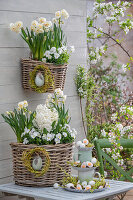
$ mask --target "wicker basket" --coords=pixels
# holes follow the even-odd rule
[[[71,172],[71,168],[70,165],[67,164],[67,161],[71,161],[72,159],[72,153],[73,145],[72,143],[66,144],[49,145],[45,145],[39,146],[45,148],[49,154],[51,162],[49,169],[47,172],[47,173],[40,177],[34,177],[36,176],[32,173],[30,173],[24,165],[22,159],[22,154],[24,150],[31,149],[32,149],[38,146],[36,145],[26,145],[19,143],[11,143],[12,152],[13,156],[13,166],[14,178],[15,184],[19,185],[28,186],[53,186],[54,183],[60,183],[64,175],[64,174],[57,165],[58,165],[68,172],[70,173]],[[45,162],[45,161],[43,157],[42,158],[44,164]]]
[[[43,65],[48,66],[54,78],[54,87],[51,86],[47,91],[47,92],[51,93],[57,88],[61,88],[63,91],[65,82],[67,66],[66,64],[64,65],[56,65],[48,63],[40,62],[42,61],[37,61],[29,59],[21,59],[22,71],[22,81],[23,87],[25,90],[29,90],[33,91],[35,90],[31,88],[29,82],[30,78],[29,73],[33,70],[35,66],[39,65]]]

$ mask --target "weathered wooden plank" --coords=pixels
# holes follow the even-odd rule
[[[84,14],[84,8],[86,4],[86,2],[82,1],[76,0],[70,1],[72,0],[67,0],[67,4],[66,1],[58,0],[58,4],[57,2],[56,4],[54,0],[46,1],[48,0],[43,0],[43,2],[42,4],[42,0],[37,0],[39,1],[34,0],[30,1],[22,0],[5,0],[7,1],[1,0],[0,3],[0,10],[7,11],[7,10],[14,11],[25,12],[29,12],[30,9],[30,12],[48,13],[53,13],[58,10],[60,10],[64,8],[72,15],[79,15],[83,16]]]

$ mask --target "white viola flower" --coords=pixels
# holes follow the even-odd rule
[[[68,12],[64,9],[61,10],[61,15],[66,19],[70,18],[69,17],[69,16]]]
[[[43,22],[45,23],[43,24],[46,29],[48,29],[52,26],[52,22],[50,21],[45,21],[47,22]]]
[[[75,133],[71,131],[70,133],[71,137],[75,139],[76,137]]]
[[[56,53],[54,53],[55,60],[56,58],[57,60],[60,56],[60,54]]]
[[[64,52],[65,51],[67,50],[67,47],[63,45],[61,48]]]
[[[75,52],[75,47],[74,46],[70,46],[72,54],[73,53]]]
[[[48,59],[51,59],[53,57],[50,55],[49,54]]]
[[[97,163],[97,159],[96,158],[92,158],[91,162],[92,164],[96,164]]]
[[[56,13],[55,11],[55,18],[59,19],[60,17],[61,19],[61,11],[57,11]]]
[[[61,54],[62,54],[63,51],[62,48],[58,48],[58,53]]]
[[[82,184],[83,188],[86,188],[87,184],[87,181],[83,181]]]
[[[64,132],[62,133],[64,137],[67,137],[67,134],[68,133]]]
[[[50,51],[45,51],[44,55],[47,57],[51,56],[50,55]]]
[[[53,138],[52,134],[48,133],[47,136],[47,141],[51,141]]]
[[[88,145],[89,141],[87,139],[83,139],[83,144]]]
[[[81,147],[79,146],[83,143],[80,141],[79,140],[76,144],[77,147]]]
[[[103,137],[106,137],[106,133],[104,129],[100,131],[102,132],[101,133]]]
[[[110,148],[106,148],[107,153],[111,153],[111,149]]]
[[[42,62],[46,63],[46,58],[44,58],[43,57]]]
[[[57,53],[56,52],[56,47],[52,47],[50,50],[51,54]]]
[[[60,143],[60,139],[59,138],[55,138],[55,143],[58,144]]]
[[[77,184],[76,189],[78,190],[82,190],[82,186],[79,184]]]
[[[70,188],[74,188],[74,185],[71,183],[69,183],[65,185],[67,186],[65,187]]]
[[[56,138],[60,139],[61,141],[61,134],[59,132],[56,136]]]
[[[123,64],[122,67],[123,72],[125,73],[127,70],[127,65]]]
[[[91,180],[93,181],[89,181],[89,185],[92,185],[90,186],[95,185],[95,181]]]
[[[43,140],[47,140],[47,135],[45,134],[43,134],[42,137]]]
[[[59,188],[59,184],[57,183],[56,183],[53,185],[54,189],[58,189]]]
[[[39,23],[41,23],[42,24],[46,22],[46,18],[41,17],[38,19]]]
[[[122,150],[123,150],[123,146],[120,146],[119,149]]]
[[[57,19],[55,18],[53,18],[52,21],[53,23],[57,23]]]
[[[27,138],[24,138],[23,143],[24,144],[28,144],[28,142],[29,142]]]
[[[29,133],[30,131],[31,130],[26,127],[24,130],[25,133]]]

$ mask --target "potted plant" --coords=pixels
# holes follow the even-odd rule
[[[11,143],[11,145],[13,156],[13,163],[14,179],[16,184],[30,186],[52,186],[56,182],[60,182],[65,174],[60,170],[59,166],[65,168],[66,172],[70,172],[70,167],[67,163],[67,161],[71,161],[72,155],[72,148],[76,133],[75,129],[71,129],[69,125],[70,119],[68,113],[65,108],[65,103],[66,97],[61,89],[56,89],[53,95],[48,95],[45,105],[38,105],[35,111],[31,112],[28,108],[28,103],[25,101],[18,103],[18,108],[10,112],[7,112],[7,115],[1,114],[4,119],[11,127],[15,133],[17,138],[17,143]]]
[[[62,26],[64,23],[64,19],[68,19],[70,14],[64,9],[55,13],[55,18],[52,19],[52,22],[47,20],[41,17],[35,20],[31,22],[30,30],[28,27],[24,28],[22,22],[18,21],[15,23],[10,23],[10,30],[20,34],[21,36],[28,45],[32,56],[28,59],[21,59],[22,67],[22,77],[23,85],[24,89],[31,90],[39,92],[53,92],[55,88],[59,88],[63,89],[64,87],[66,73],[68,61],[69,59],[70,53],[74,51],[74,46],[67,48],[67,40],[62,28]],[[50,79],[51,84],[46,86],[44,80]],[[35,80],[36,76],[39,80],[39,84]],[[39,68],[40,65],[46,66],[43,68]],[[44,79],[40,76],[37,73],[41,73]],[[35,78],[34,79],[31,84],[31,78]],[[51,72],[51,77],[49,73],[48,74],[45,72]],[[35,73],[30,73],[35,69]],[[44,72],[47,76],[44,77]]]

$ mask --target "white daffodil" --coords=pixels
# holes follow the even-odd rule
[[[61,13],[62,12],[58,11],[56,12],[55,13],[55,18],[59,19],[61,17]]]
[[[69,17],[69,16],[68,12],[64,9],[61,10],[61,15],[66,19],[70,18]]]
[[[41,17],[38,19],[39,23],[45,24],[44,23],[46,22],[46,18]]]

